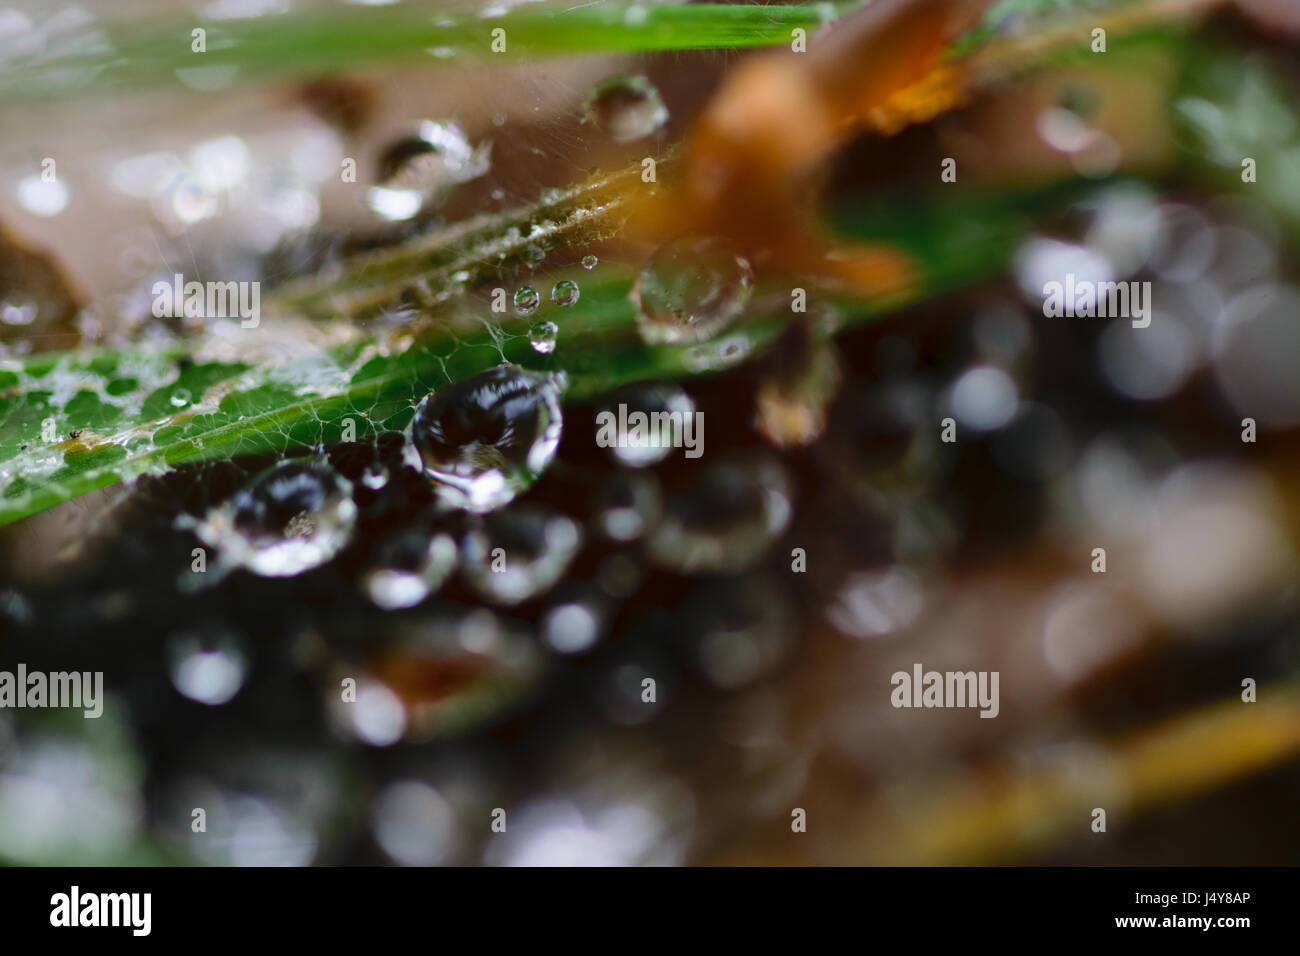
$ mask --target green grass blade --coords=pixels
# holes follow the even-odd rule
[[[816,30],[856,3],[761,6],[714,4],[673,5],[593,3],[554,7],[518,6],[496,17],[440,13],[437,5],[402,5],[305,10],[282,15],[213,21],[192,17],[96,24],[87,38],[101,41],[79,43],[65,55],[1,59],[6,68],[0,76],[0,102],[25,103],[35,98],[82,93],[102,94],[135,86],[180,87],[183,70],[227,71],[232,82],[275,77],[301,77],[394,64],[489,62],[591,53],[607,54],[691,50],[737,50],[791,42],[793,29]],[[193,30],[203,28],[206,52],[194,52]],[[494,30],[504,30],[504,51],[493,52]]]

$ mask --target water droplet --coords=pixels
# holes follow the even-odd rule
[[[659,249],[641,269],[632,292],[638,308],[638,329],[647,344],[668,344],[702,342],[721,332],[737,317],[748,301],[752,290],[753,274],[748,262],[720,241],[711,239],[685,239],[667,244]]]
[[[558,326],[553,322],[545,321],[534,324],[530,331],[530,343],[534,350],[541,354],[548,354],[554,351],[557,342]]]
[[[658,91],[645,76],[636,75],[611,78],[596,86],[584,101],[584,110],[588,121],[617,142],[627,142],[642,138],[656,132],[665,126],[670,115]]]
[[[430,534],[418,529],[406,529],[386,539],[377,547],[372,565],[363,578],[363,587],[374,604],[384,610],[412,607],[421,602],[440,587],[455,567],[457,552],[454,540],[447,534]]]
[[[760,383],[756,397],[755,428],[773,445],[779,448],[805,446],[814,442],[825,431],[830,407],[841,382],[838,359],[833,344],[825,338],[811,339],[805,335],[794,341],[787,353],[779,356],[780,365]]]
[[[518,623],[501,619],[488,609],[480,607],[463,614],[427,614],[384,619],[381,632],[371,637],[366,673],[358,679],[357,701],[339,704],[337,691],[331,695],[331,708],[340,725],[371,744],[385,746],[404,738],[415,743],[457,733],[500,715],[533,687],[546,658],[533,635]]]
[[[657,384],[637,384],[620,389],[614,393],[604,411],[610,412],[620,424],[615,443],[607,447],[610,453],[620,464],[634,468],[642,468],[662,461],[673,449],[671,428],[650,427],[655,422],[665,422],[671,425],[675,421],[685,424],[688,418],[695,415],[695,403],[683,389],[670,383]],[[637,427],[643,421],[636,417],[638,413],[643,416],[646,427]],[[625,416],[628,427],[621,426]]]
[[[633,472],[616,472],[602,487],[596,500],[597,523],[602,533],[612,540],[626,542],[638,539],[658,520],[662,509],[662,499],[657,479],[652,474]]]
[[[19,201],[28,212],[41,217],[55,216],[64,210],[70,199],[69,190],[62,180],[47,180],[42,174],[36,173],[28,176],[19,181],[17,192]]]
[[[443,388],[426,398],[416,413],[409,430],[410,441],[418,455],[423,473],[435,483],[437,494],[448,504],[474,512],[488,512],[505,504],[532,485],[553,459],[562,431],[562,417],[559,400],[566,383],[563,376],[530,372],[513,365],[503,365]]]
[[[379,157],[377,178],[378,184],[369,190],[367,200],[372,209],[383,218],[394,221],[412,218],[424,207],[441,199],[455,186],[483,175],[490,167],[490,143],[473,147],[458,125],[425,120],[421,123],[415,133],[393,142]]]
[[[733,573],[748,568],[761,557],[790,521],[791,507],[788,480],[779,465],[765,458],[754,461],[735,459],[709,465],[690,488],[670,500],[661,523],[655,526],[647,540],[647,553],[657,564],[682,573]]]
[[[529,286],[523,286],[515,293],[514,300],[515,310],[522,315],[531,315],[540,304],[541,298],[537,290]]]
[[[348,542],[355,527],[357,509],[351,497],[351,485],[327,465],[290,459],[262,472],[228,502],[212,510],[195,531],[201,541],[219,550],[227,562],[267,577],[288,577],[329,562]]]
[[[552,301],[558,306],[572,306],[579,300],[580,289],[576,282],[569,280],[561,280],[554,285],[552,293]]]
[[[725,690],[738,690],[771,672],[786,657],[795,629],[792,609],[780,586],[771,580],[723,579],[706,584],[683,603],[681,616],[683,637],[694,659],[693,663],[711,683]]]
[[[609,608],[608,603],[602,599],[598,591],[587,585],[572,589],[551,604],[543,615],[540,629],[543,642],[560,654],[577,654],[588,650],[596,644],[604,628]]]
[[[182,388],[175,388],[169,398],[169,401],[172,406],[178,408],[182,408],[190,403],[192,396],[188,389]]]
[[[371,825],[377,842],[392,859],[407,866],[428,866],[448,862],[458,845],[457,819],[454,806],[432,787],[422,781],[404,780],[388,785],[377,797],[372,808]]]
[[[517,604],[542,594],[558,582],[577,553],[581,539],[579,526],[571,518],[544,508],[533,506],[516,508],[488,516],[481,528],[470,531],[465,537],[462,548],[464,560],[462,572],[468,585],[484,599],[506,605]]]
[[[26,297],[16,297],[0,301],[0,321],[7,325],[16,326],[24,326],[29,325],[37,318],[39,307],[35,301]]]
[[[175,635],[168,641],[168,652],[172,682],[178,691],[190,699],[213,706],[224,704],[233,698],[242,687],[247,669],[247,661],[239,640],[232,634],[222,629],[208,626],[198,630]]]
[[[582,267],[587,270],[592,270],[598,265],[598,257],[592,254],[588,254],[582,257],[581,263]]]

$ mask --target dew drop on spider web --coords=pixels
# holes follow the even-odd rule
[[[227,502],[213,509],[195,529],[199,538],[220,553],[226,562],[267,577],[290,577],[328,562],[351,540],[358,512],[351,495],[351,484],[327,464],[289,459],[257,475]]]
[[[502,605],[515,605],[544,593],[561,579],[579,550],[581,534],[578,524],[571,518],[546,508],[522,506],[501,511],[488,517],[481,526],[468,532],[462,544],[462,574],[467,584],[483,599]]]
[[[579,300],[580,290],[576,282],[566,279],[556,283],[552,291],[552,301],[557,305],[565,307],[573,305]]]
[[[662,129],[668,121],[669,113],[658,91],[645,76],[616,76],[599,84],[591,91],[584,103],[586,120],[617,142],[628,142],[648,136]]]
[[[669,243],[657,250],[641,269],[631,294],[638,308],[638,330],[647,344],[674,344],[703,342],[723,331],[743,310],[752,292],[753,272],[747,260],[724,243],[713,239],[686,239]]]
[[[172,683],[180,693],[191,699],[210,706],[218,706],[232,700],[243,685],[247,670],[247,656],[240,640],[236,635],[216,625],[206,624],[193,630],[174,634],[169,638],[167,646]]]
[[[563,430],[560,397],[567,382],[563,375],[536,373],[511,365],[502,365],[445,387],[428,396],[418,408],[407,433],[423,474],[433,483],[436,493],[447,504],[479,514],[503,506],[532,485],[552,461]]]
[[[603,408],[618,425],[618,440],[604,446],[619,464],[634,468],[640,468],[660,462],[674,450],[670,440],[666,441],[660,429],[648,427],[650,422],[675,422],[685,427],[696,411],[694,401],[683,389],[673,383],[639,383],[617,390]]]
[[[524,286],[516,291],[514,299],[515,310],[521,315],[531,315],[540,305],[541,297],[537,290],[529,286]]]
[[[544,321],[532,325],[529,336],[530,344],[535,351],[541,354],[548,354],[554,351],[557,343],[558,327],[554,322]]]
[[[367,201],[373,211],[385,220],[396,221],[410,219],[427,206],[439,202],[455,186],[484,175],[490,167],[489,146],[473,146],[457,124],[424,120],[412,134],[398,139],[385,148],[378,159],[377,182],[368,192]]]
[[[438,590],[456,566],[457,550],[454,540],[445,533],[429,533],[419,528],[407,528],[379,542],[362,582],[364,591],[376,606],[385,610],[413,607]]]
[[[661,520],[657,523],[646,540],[646,553],[656,564],[684,574],[738,573],[755,564],[787,526],[792,512],[788,479],[780,465],[766,458],[755,461],[728,459],[711,464],[699,474],[694,484],[668,501]]]

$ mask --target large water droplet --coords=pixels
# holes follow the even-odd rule
[[[532,348],[540,354],[548,354],[554,351],[557,342],[558,332],[558,326],[553,322],[545,321],[537,323],[531,328],[529,337]]]
[[[787,654],[795,629],[792,610],[781,588],[773,582],[743,578],[722,579],[706,584],[682,604],[681,633],[696,667],[711,683],[725,690],[735,690],[750,684],[774,669]]]
[[[779,465],[766,459],[752,461],[735,459],[709,465],[700,475],[693,486],[670,500],[663,518],[647,538],[647,553],[657,564],[682,573],[732,573],[746,569],[759,559],[788,524],[791,513],[788,480]]]
[[[505,504],[532,485],[553,459],[563,428],[559,399],[567,380],[561,375],[533,373],[512,365],[503,365],[443,388],[426,398],[417,411],[409,429],[410,441],[418,455],[423,473],[434,482],[439,497],[450,505],[474,512],[487,512]]]
[[[486,600],[505,605],[517,604],[542,594],[558,582],[577,553],[581,539],[578,524],[567,516],[539,507],[519,507],[489,516],[482,527],[468,533],[463,543],[463,574],[470,587]]]
[[[406,529],[386,539],[377,546],[371,567],[363,576],[363,587],[373,603],[384,610],[414,607],[440,587],[456,566],[457,550],[454,540],[447,534],[436,533],[431,535],[419,529]]]
[[[658,482],[653,474],[621,471],[613,474],[598,493],[596,505],[598,526],[603,534],[612,540],[626,542],[638,539],[658,520],[662,509],[662,499]]]
[[[665,244],[642,267],[631,294],[638,307],[638,329],[648,344],[668,344],[702,342],[718,334],[738,316],[750,297],[753,281],[753,273],[748,261],[718,239],[685,239]]]
[[[552,300],[556,305],[568,307],[575,304],[579,300],[580,290],[576,282],[566,279],[556,283],[552,291]]]
[[[540,304],[541,297],[537,290],[529,286],[523,286],[515,292],[514,300],[515,310],[522,315],[531,315]]]
[[[618,426],[614,443],[608,446],[609,453],[621,464],[635,468],[641,468],[660,462],[673,451],[674,424],[685,425],[690,417],[695,415],[695,403],[685,391],[671,383],[657,384],[635,384],[616,391],[603,411],[609,412]],[[676,433],[685,436],[683,428]],[[663,423],[667,427],[659,427],[655,423]]]
[[[583,104],[587,120],[617,142],[627,142],[647,136],[663,128],[670,116],[658,91],[645,76],[617,76],[595,86]]]
[[[429,203],[438,201],[454,186],[483,175],[490,168],[489,145],[472,146],[458,125],[425,120],[413,135],[401,138],[384,150],[378,161],[377,185],[368,190],[367,200],[372,209],[383,218],[394,221],[410,219]]]
[[[195,631],[175,635],[168,641],[168,652],[172,682],[178,691],[193,700],[213,706],[224,704],[233,698],[242,687],[247,669],[247,661],[238,639],[232,634],[220,628],[208,626]]]
[[[272,578],[292,576],[330,561],[350,541],[358,513],[351,496],[351,485],[326,464],[290,459],[262,472],[228,502],[212,510],[195,531],[203,542],[218,549],[226,562]]]

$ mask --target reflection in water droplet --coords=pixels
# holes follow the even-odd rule
[[[733,573],[753,565],[784,530],[792,516],[788,480],[779,465],[763,458],[755,462],[729,460],[709,465],[690,488],[670,500],[661,522],[652,530],[647,540],[647,553],[657,564],[682,573]]]
[[[648,345],[702,342],[720,333],[738,316],[748,301],[752,290],[753,274],[749,262],[718,239],[685,239],[663,245],[642,267],[631,294],[638,307],[638,329]]]
[[[627,142],[647,136],[663,128],[668,120],[669,114],[657,89],[643,76],[625,76],[608,79],[596,86],[583,103],[587,121],[618,142]]]
[[[211,511],[194,531],[203,542],[219,550],[225,561],[267,577],[285,577],[295,575],[330,561],[351,539],[358,511],[351,497],[351,485],[326,464],[289,459],[261,473],[229,501]]]
[[[474,512],[487,512],[504,505],[535,482],[552,460],[562,432],[562,417],[559,399],[567,380],[563,376],[531,372],[506,364],[452,384],[427,397],[417,411],[408,430],[409,439],[419,457],[423,473],[434,482],[439,497],[448,504]]]
[[[522,315],[531,315],[540,304],[541,298],[536,289],[525,285],[515,292],[514,300],[515,310]]]
[[[378,159],[377,184],[366,194],[369,205],[381,217],[393,221],[410,219],[430,202],[435,202],[456,185],[482,176],[490,167],[490,145],[472,146],[457,124],[426,121],[420,124],[415,134],[398,140],[388,147]]]
[[[598,265],[598,258],[593,254],[587,254],[582,257],[581,262],[582,267],[587,270],[592,270]]]
[[[580,293],[579,286],[571,280],[561,280],[554,285],[552,292],[552,301],[558,306],[571,306],[578,301]]]
[[[401,531],[381,542],[377,548],[370,568],[363,577],[363,587],[373,603],[384,610],[412,607],[418,604],[439,588],[455,568],[457,552],[454,540],[447,534],[428,534],[421,530],[412,528]]]
[[[545,321],[537,323],[531,328],[529,337],[532,348],[540,354],[548,354],[554,351],[557,343],[558,327],[554,322]]]
[[[578,551],[581,538],[579,525],[567,516],[539,507],[519,507],[486,517],[482,528],[468,532],[463,543],[463,575],[470,587],[486,600],[507,605],[520,603],[546,592],[561,578]]]
[[[172,682],[178,691],[190,699],[213,706],[224,704],[233,698],[243,685],[247,667],[245,655],[237,638],[232,634],[217,628],[209,627],[204,629],[178,634],[169,639],[168,652]]]

